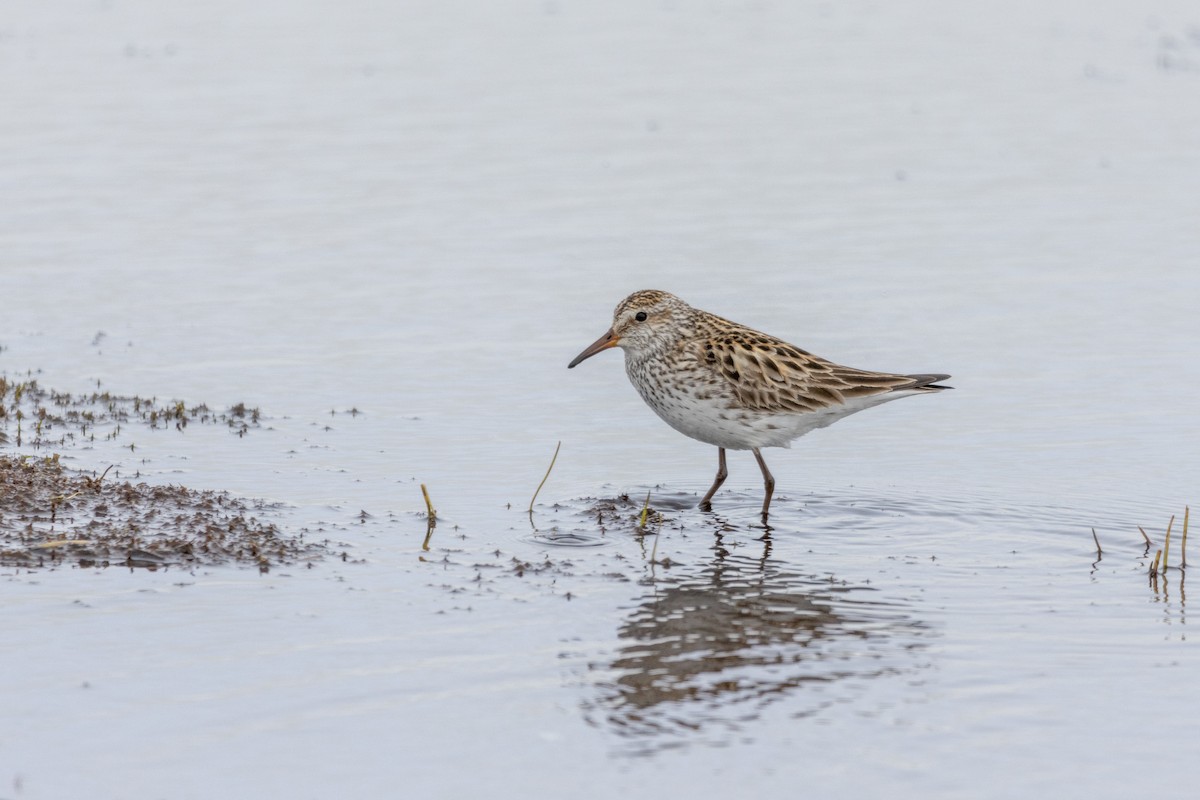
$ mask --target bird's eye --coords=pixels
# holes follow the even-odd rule
[[[639,311],[635,316],[635,320],[639,322],[644,322],[647,318],[648,314],[644,311]]]

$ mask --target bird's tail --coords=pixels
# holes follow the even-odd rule
[[[952,389],[953,387],[939,384],[939,382],[950,378],[952,376],[945,374],[916,374],[904,376],[913,380],[913,385],[903,388],[927,391],[938,391],[946,389]]]

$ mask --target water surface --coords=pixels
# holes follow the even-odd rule
[[[897,9],[867,4],[257,3],[174,9],[144,2],[26,7],[0,27],[0,68],[9,111],[0,125],[0,277],[0,371],[68,392],[93,389],[264,410],[263,429],[241,438],[219,428],[146,430],[63,450],[65,464],[284,504],[277,522],[344,540],[354,558],[297,570],[6,569],[0,794],[17,797],[461,796],[481,790],[602,797],[809,793],[830,797],[1125,797],[1147,784],[1177,791],[1194,783],[1194,767],[1176,756],[1198,698],[1182,572],[1150,586],[1140,524],[1155,538],[1196,494],[1197,316],[1200,16],[1182,1],[1107,7],[1061,0],[985,10],[936,1]],[[955,391],[887,404],[765,455],[778,481],[771,531],[758,522],[762,483],[750,454],[730,454],[730,478],[708,514],[692,507],[716,472],[716,452],[669,430],[640,402],[613,352],[568,372],[565,363],[608,326],[613,305],[636,288],[657,288],[846,364],[879,370],[952,372]],[[440,519],[426,551],[421,482],[429,486]],[[563,448],[531,518],[524,512],[559,440]],[[635,520],[647,493],[661,518],[642,531]],[[607,523],[592,518],[597,504],[627,497]]]

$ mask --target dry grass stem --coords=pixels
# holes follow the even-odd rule
[[[644,531],[646,525],[648,512],[649,501],[651,492],[649,490],[640,516],[639,527]]]
[[[421,484],[421,489],[427,508],[427,515],[430,520],[436,520],[437,514],[431,503],[430,497],[425,484]]]
[[[1138,526],[1138,529],[1141,533],[1144,539],[1147,546],[1148,547],[1152,546],[1153,543],[1144,530],[1141,526]]]
[[[1167,530],[1166,529],[1164,548],[1163,547],[1162,571],[1165,575],[1168,565],[1169,553],[1169,549],[1171,538],[1171,533],[1175,517],[1176,516],[1172,515],[1169,522]]]
[[[1186,556],[1186,548],[1190,508],[1185,506],[1185,511],[1182,528],[1181,548],[1181,569],[1185,569],[1187,565]]]
[[[557,443],[555,451],[549,466],[542,480],[537,487],[529,505],[528,511],[531,515],[537,497],[549,476],[555,464],[561,445],[561,440]]]
[[[1096,546],[1097,554],[1098,558],[1102,556],[1102,549],[1099,542],[1094,526],[1091,530]]]
[[[1150,568],[1150,575],[1157,575],[1159,566],[1162,556],[1162,551],[1160,548],[1156,553]]]

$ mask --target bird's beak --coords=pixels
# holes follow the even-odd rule
[[[618,345],[620,340],[611,328],[596,341],[584,350],[569,363],[568,368],[573,368],[578,364],[590,357],[604,350]]]

